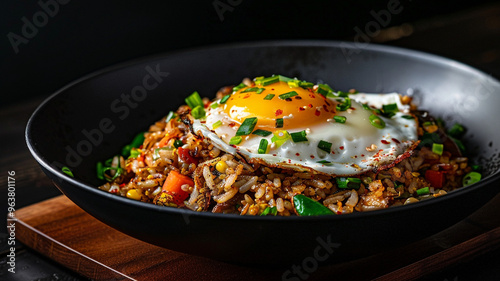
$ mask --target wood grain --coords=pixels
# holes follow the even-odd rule
[[[16,212],[18,223],[16,230],[16,238],[25,244],[60,264],[89,278],[97,280],[230,280],[246,280],[281,279],[284,273],[292,268],[259,268],[245,267],[180,253],[157,247],[130,237],[111,228],[89,215],[64,196],[59,196],[21,209]],[[362,259],[341,264],[323,266],[307,274],[309,280],[320,280],[333,277],[346,277],[358,279],[397,280],[411,280],[445,268],[462,260],[472,258],[500,246],[500,224],[486,232],[487,227],[478,225],[473,216],[468,219],[432,237],[404,247]],[[484,216],[481,212],[498,212],[500,197],[496,198],[482,209],[478,216]],[[447,239],[454,236],[449,234],[462,231],[461,240]]]

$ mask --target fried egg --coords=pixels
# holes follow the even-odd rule
[[[233,89],[231,94],[215,101],[207,107],[205,117],[194,121],[193,126],[194,131],[210,139],[215,146],[228,153],[242,155],[248,162],[265,164],[271,166],[338,176],[357,175],[392,163],[415,146],[418,139],[417,132],[417,122],[409,112],[409,107],[401,103],[399,93],[377,94],[358,93],[354,94],[337,93],[326,85],[313,85],[300,80],[274,76],[265,79],[256,77],[254,85],[246,86],[241,84]]]

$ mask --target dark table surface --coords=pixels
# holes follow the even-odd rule
[[[382,30],[377,36],[370,38],[370,42],[415,49],[448,57],[473,66],[495,77],[500,79],[500,4],[493,3],[452,13],[402,24]],[[44,97],[33,97],[1,108],[0,115],[0,168],[0,189],[2,201],[6,202],[8,181],[8,171],[15,171],[15,196],[17,209],[61,194],[44,175],[27,149],[24,139],[24,133],[26,122],[33,111],[42,101]],[[8,251],[6,223],[2,221],[0,233],[1,246],[0,251],[0,280],[80,280],[85,278],[64,268],[24,246],[20,242],[16,242],[16,274],[7,273],[6,255]],[[445,270],[421,277],[424,280],[498,280],[500,276],[500,251],[498,248],[471,260],[462,261]],[[0,216],[6,217],[7,209],[3,202]],[[344,38],[349,41],[354,38]]]

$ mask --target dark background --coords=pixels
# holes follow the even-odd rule
[[[94,1],[58,0],[67,4],[60,4],[54,0],[42,0],[41,3],[57,3],[58,11],[39,27],[36,35],[19,45],[17,54],[9,40],[8,33],[22,36],[23,17],[33,24],[33,16],[44,9],[37,1],[26,1],[6,0],[0,9],[1,31],[0,49],[2,100],[0,108],[33,96],[47,96],[68,83],[84,75],[110,65],[141,56],[187,48],[232,42],[284,39],[302,39],[347,40],[356,35],[355,26],[363,30],[367,23],[374,20],[371,10],[377,12],[388,7],[389,0],[375,1],[261,1],[241,0],[177,1]],[[430,19],[494,2],[481,0],[471,1],[434,1],[400,0],[402,12],[391,17],[388,27]],[[418,48],[427,51],[433,51],[434,41],[422,41]],[[224,10],[224,5],[229,8],[222,13],[223,18],[219,17],[214,3],[218,4],[220,11]],[[461,31],[457,30],[452,36],[461,36]],[[462,60],[460,52],[454,59]],[[448,41],[449,47],[454,48],[453,42]]]
[[[357,28],[364,30],[367,24],[374,21],[373,12],[385,11],[390,0],[360,1],[264,1],[238,0],[178,1],[151,1],[140,3],[136,1],[96,1],[58,0],[31,1],[3,0],[0,10],[0,128],[2,132],[0,139],[0,217],[6,217],[6,172],[20,166],[25,168],[16,171],[16,209],[61,194],[42,173],[29,153],[24,142],[24,128],[31,113],[43,99],[72,81],[107,66],[140,57],[171,51],[235,42],[284,39],[355,40]],[[370,37],[370,42],[414,49],[448,57],[473,66],[495,77],[500,78],[500,3],[496,1],[458,1],[400,0],[401,13],[392,15],[388,24],[376,37]],[[19,266],[26,268],[17,280],[76,280],[80,277],[21,245],[17,251]],[[497,250],[472,261],[454,266],[446,271],[432,275],[425,280],[492,280],[498,277],[499,272],[490,270],[498,267],[500,252]],[[24,18],[32,24],[43,9],[39,3],[46,3],[53,12],[55,2],[59,9],[36,29],[38,33],[19,45],[17,53],[9,40],[9,36],[23,36]],[[7,233],[2,220],[0,234],[0,280],[3,272]]]

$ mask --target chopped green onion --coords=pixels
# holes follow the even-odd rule
[[[287,141],[290,137],[289,133],[285,130],[278,130],[273,133],[273,138],[272,136],[271,141],[277,145],[278,147],[280,146]]]
[[[288,98],[292,98],[290,97],[297,96],[298,94],[298,93],[294,91],[290,91],[292,92],[289,92],[279,95],[279,98],[283,100],[284,100]]]
[[[313,88],[314,84],[310,82],[302,81],[299,84],[299,86],[306,89],[311,88]]]
[[[268,206],[260,215],[261,216],[272,215],[276,216],[278,211],[277,212],[277,208],[276,206],[272,207]]]
[[[189,96],[185,99],[186,104],[192,109],[193,109],[198,106],[201,106],[203,109],[203,102],[200,96],[197,91],[195,91]]]
[[[283,118],[280,118],[276,119],[276,124],[275,122],[276,128],[283,128],[284,124],[284,122]]]
[[[351,99],[347,97],[346,97],[342,103],[337,104],[336,109],[339,111],[345,111],[351,107]]]
[[[142,133],[137,134],[129,145],[124,146],[121,153],[123,157],[129,157],[132,148],[136,148],[140,147],[143,143],[145,138],[144,136],[144,132],[140,132]],[[106,166],[110,166],[110,163],[109,165]]]
[[[321,164],[323,165],[328,166],[334,165],[329,161],[325,160],[321,160],[319,161],[315,162]]]
[[[166,122],[168,122],[172,119],[178,116],[177,115],[175,112],[171,111],[170,111],[166,117],[165,123]]]
[[[270,100],[274,98],[275,94],[269,94],[265,96],[264,99],[265,100]]]
[[[298,80],[290,80],[292,81],[288,81],[287,83],[289,87],[299,87],[300,85],[300,81]]]
[[[430,192],[430,191],[429,187],[422,187],[424,188],[417,189],[416,192],[418,196],[425,195],[425,194],[429,194]]]
[[[414,116],[410,115],[403,115],[400,117],[407,119],[414,119]]]
[[[262,76],[258,76],[260,77],[255,77],[254,80],[255,84],[259,84],[259,86],[262,82],[262,80],[266,77]]]
[[[337,94],[337,96],[342,97],[348,97],[349,93],[348,92],[338,91]]]
[[[362,107],[366,110],[372,110],[372,108],[367,104],[362,104]]]
[[[269,131],[258,129],[256,130],[251,134],[262,136],[265,137],[270,135],[271,134],[273,133]]]
[[[442,155],[444,147],[444,145],[443,144],[433,143],[432,148],[432,152],[439,155]]]
[[[269,77],[262,79],[262,80],[260,84],[263,86],[266,86],[271,84],[276,83],[280,81],[279,76],[271,76],[273,77]]]
[[[349,188],[358,189],[360,188],[361,180],[360,178],[352,178],[338,177],[337,176],[336,181],[338,188],[345,189]]]
[[[472,171],[472,172],[467,173],[464,177],[462,181],[464,187],[478,182],[481,180],[482,176],[480,173]]]
[[[458,123],[455,123],[448,131],[448,135],[449,135],[453,137],[458,138],[462,137],[465,132],[465,127]]]
[[[381,118],[374,114],[371,114],[369,118],[370,124],[377,128],[381,129],[385,127],[385,123]]]
[[[174,141],[174,147],[177,148],[178,148],[184,145],[184,144],[180,139],[179,141],[178,139]]]
[[[221,104],[227,103],[225,102],[229,99],[230,95],[225,95],[224,98],[223,96],[219,102]]]
[[[307,135],[305,130],[298,132],[290,133],[290,135],[292,138],[293,142],[298,143],[296,142],[301,142],[308,141],[307,137],[306,139],[306,135]]]
[[[191,114],[195,119],[199,119],[205,117],[206,113],[203,107],[203,105],[198,105],[191,110]]]
[[[293,81],[294,79],[284,76],[280,75],[278,75],[279,81],[283,82],[287,82],[288,83],[289,81]]]
[[[75,177],[74,176],[71,170],[66,166],[65,166],[60,170],[66,174],[71,177]]]
[[[219,120],[213,124],[212,127],[214,129],[215,129],[221,126],[222,124],[222,122],[223,121]]]
[[[256,87],[251,87],[253,88],[248,88],[242,91],[241,92],[241,93],[254,92],[258,91],[260,88]]]
[[[265,88],[258,88],[258,91],[257,89],[256,94],[261,94],[264,90],[265,92]]]
[[[329,94],[333,92],[333,90],[329,85],[325,84],[318,84],[318,87],[316,91],[320,94],[326,97]]]
[[[399,111],[398,107],[396,103],[392,103],[392,104],[383,105],[383,107],[382,109],[385,115],[389,117],[392,117],[395,113],[399,112]]]
[[[100,162],[97,162],[96,166],[97,178],[101,180],[104,180],[104,177],[103,166],[102,162],[98,161]]]
[[[258,154],[265,154],[267,151],[268,143],[267,139],[263,139],[265,138],[261,139],[260,144],[259,142]]]
[[[246,87],[247,86],[243,83],[240,83],[240,84],[234,87],[233,87],[232,91],[233,89],[233,92],[235,92]]]
[[[333,118],[335,122],[340,123],[345,123],[347,118],[344,116],[334,116]]]
[[[237,145],[241,143],[242,139],[242,137],[240,136],[234,136],[236,137],[232,137],[229,142],[230,145]]]
[[[252,132],[254,128],[257,123],[257,117],[252,117],[250,118],[246,118],[242,123],[238,129],[235,135],[237,136],[248,135]]]
[[[129,158],[128,156],[129,160],[131,158],[136,158],[141,155],[141,152],[139,150],[135,149],[131,149],[130,154]]]
[[[211,108],[214,109],[218,107],[219,107],[219,103],[217,102],[212,102],[210,105]]]
[[[331,151],[332,143],[326,141],[320,140],[317,147],[322,150],[328,153],[332,152]]]

